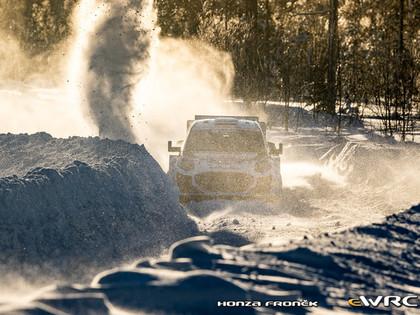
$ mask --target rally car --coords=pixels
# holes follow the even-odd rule
[[[280,155],[283,151],[280,143],[277,149],[275,144],[266,141],[265,133],[265,123],[259,122],[259,118],[254,116],[211,116],[199,115],[192,121],[188,121],[187,128],[188,134],[185,141],[180,141],[178,146],[173,146],[172,141],[168,141],[168,151],[178,153],[177,155],[170,155],[169,168],[168,174],[178,185],[180,192],[180,203],[185,204],[192,200],[198,201],[217,198],[222,199],[256,199],[273,200],[281,194],[282,180],[280,172]]]

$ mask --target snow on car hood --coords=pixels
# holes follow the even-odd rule
[[[195,163],[197,171],[208,169],[229,170],[237,170],[248,171],[253,164],[257,158],[258,153],[237,153],[233,154],[223,153],[200,152],[194,154]]]
[[[258,154],[256,153],[249,152],[241,153],[224,153],[204,152],[194,152],[194,157],[200,160],[205,161],[209,163],[218,163],[233,164],[252,161],[256,159]]]

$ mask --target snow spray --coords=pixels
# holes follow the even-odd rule
[[[68,37],[42,55],[29,58],[20,46],[19,39],[5,33],[8,29],[0,29],[0,43],[4,44],[0,49],[0,96],[2,103],[0,110],[0,132],[29,133],[44,131],[56,137],[83,136],[99,136],[113,139],[122,139],[144,145],[165,170],[168,163],[167,141],[185,139],[186,121],[198,114],[239,114],[223,101],[230,96],[235,67],[229,54],[200,41],[169,38],[159,38],[159,28],[155,25],[156,13],[150,0],[93,1],[81,0],[75,6],[69,22],[71,31]],[[10,19],[0,5],[0,15],[6,23]]]
[[[133,107],[133,92],[137,84],[147,75],[150,61],[150,49],[154,35],[153,30],[154,15],[151,0],[124,0],[122,1],[110,1],[101,4],[97,2],[90,14],[93,14],[99,10],[100,18],[93,23],[94,27],[90,32],[84,51],[87,62],[82,78],[83,90],[86,100],[87,113],[98,128],[100,136],[116,140],[120,139],[135,143],[136,138],[131,128],[130,113]]]
[[[138,87],[136,94],[137,103],[134,114],[135,118],[134,129],[140,140],[165,170],[168,166],[168,159],[167,144],[168,140],[178,140],[185,139],[186,133],[187,120],[194,119],[194,115],[201,114],[236,114],[224,101],[229,95],[233,81],[234,69],[232,60],[229,54],[200,41],[168,38],[160,38],[157,49],[153,51],[151,67],[149,75]]]
[[[84,72],[73,71],[76,76],[73,81],[82,87],[82,102],[85,113],[99,129],[99,136],[143,143],[163,168],[167,168],[168,158],[167,141],[185,138],[186,121],[193,118],[195,114],[228,114],[224,101],[230,92],[234,74],[234,68],[230,55],[202,42],[190,40],[159,38],[159,29],[155,24],[156,14],[150,0],[126,0],[111,3],[93,4],[88,1],[82,2],[79,10],[75,15],[75,29],[79,29],[78,42],[82,52],[73,62],[81,64]]]
[[[79,108],[74,94],[75,89],[69,89],[72,81],[68,71],[68,63],[72,61],[70,51],[74,43],[74,36],[70,35],[63,38],[58,42],[40,50],[31,51],[28,47],[39,44],[30,42],[19,30],[35,34],[40,31],[25,19],[25,14],[39,4],[20,1],[1,1],[0,6],[0,133],[25,133],[46,132],[58,137],[66,137],[76,135],[84,136],[93,135],[89,125],[85,121]],[[49,1],[44,1],[41,5],[45,8],[49,8]],[[50,11],[46,10],[42,18],[49,19],[48,15]],[[72,63],[71,69],[78,68],[78,64]]]

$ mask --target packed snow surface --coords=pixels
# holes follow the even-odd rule
[[[115,269],[99,273],[89,285],[73,285],[50,287],[41,291],[24,306],[4,306],[0,310],[5,314],[117,314],[121,312],[133,313],[210,314],[274,314],[278,312],[285,314],[298,314],[315,313],[322,314],[360,311],[364,313],[383,314],[411,310],[392,307],[364,308],[360,310],[349,305],[348,300],[362,295],[374,297],[381,295],[419,295],[420,251],[420,205],[400,214],[387,217],[384,222],[347,230],[330,235],[326,234],[310,240],[304,240],[281,247],[256,247],[248,249],[212,244],[212,240],[204,235],[189,239],[174,244],[167,259],[152,260],[148,259],[142,260],[129,267]],[[218,306],[219,301],[260,301],[263,307],[228,307]],[[265,305],[267,301],[306,301],[303,307],[297,307]]]
[[[346,301],[362,296],[418,294],[419,207],[401,213],[420,202],[420,145],[412,142],[400,143],[391,138],[381,137],[357,125],[343,127],[339,136],[333,129],[314,121],[310,113],[291,107],[290,126],[295,132],[285,132],[276,108],[269,113],[268,141],[285,144],[281,165],[283,188],[281,200],[272,204],[254,200],[210,200],[189,203],[184,209],[178,203],[178,190],[143,146],[97,138],[80,138],[56,139],[45,133],[30,135],[0,134],[0,303],[5,302],[0,312],[14,309],[17,314],[82,314],[123,313],[130,310],[139,313],[224,313],[228,312],[297,313],[314,312],[320,314],[355,311]],[[245,300],[318,301],[319,307],[293,308],[217,308],[214,303],[228,299]],[[169,256],[165,256],[170,245],[179,240],[202,233],[201,238],[185,240],[174,245]],[[40,291],[36,290],[48,284],[55,286]],[[101,270],[119,267],[97,275]],[[142,259],[133,266],[132,261]]]

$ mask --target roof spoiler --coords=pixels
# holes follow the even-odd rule
[[[259,117],[255,116],[233,116],[215,115],[195,115],[195,120],[209,119],[226,118],[230,118],[242,120],[249,120],[259,122]]]
[[[259,121],[259,117],[255,116],[233,116],[213,115],[195,115],[195,120],[190,120],[187,121],[187,133],[188,133],[191,126],[194,121],[196,120],[209,119],[226,118],[230,118],[242,120],[258,121],[265,136],[266,134],[266,123],[264,122],[259,122]]]

